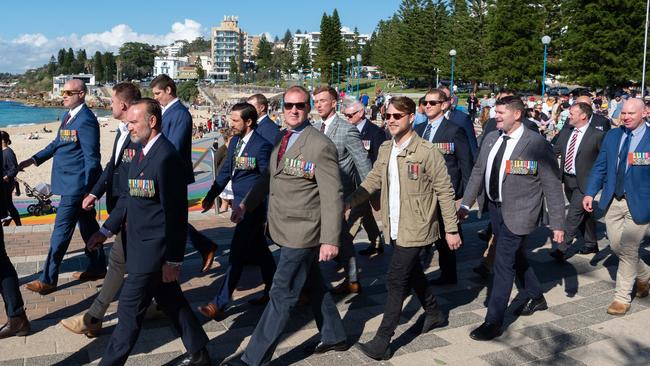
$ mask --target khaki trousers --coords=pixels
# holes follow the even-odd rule
[[[87,313],[98,320],[103,318],[110,304],[115,298],[124,281],[124,277],[126,272],[126,264],[121,233],[115,236],[115,241],[109,255],[107,274],[106,275],[100,293],[93,302]]]
[[[616,283],[615,300],[628,304],[631,302],[631,294],[636,277],[646,282],[650,277],[650,268],[639,257],[639,250],[649,224],[645,224],[639,225],[634,222],[631,215],[625,198],[619,200],[613,199],[605,217],[606,227],[612,250],[619,258],[619,264],[617,272]]]

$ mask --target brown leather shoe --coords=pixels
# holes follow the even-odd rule
[[[100,319],[97,323],[92,323],[90,314],[86,313],[86,314],[74,316],[60,321],[61,325],[68,330],[76,334],[81,334],[85,335],[89,338],[93,338],[98,336],[102,328],[102,323]]]
[[[626,304],[617,300],[614,300],[610,305],[607,310],[607,313],[611,315],[625,315],[628,311],[630,308],[630,304]]]
[[[204,306],[200,306],[197,308],[199,312],[205,316],[214,320],[220,321],[226,318],[226,315],[224,311],[219,309],[216,305],[212,303],[208,303],[208,304]]]
[[[202,267],[201,272],[207,272],[211,268],[214,261],[215,255],[218,249],[218,245],[214,244],[212,248],[209,250],[205,256],[203,256]]]
[[[76,280],[83,281],[94,281],[99,280],[105,278],[106,274],[106,272],[100,273],[96,273],[85,271],[83,272],[75,272],[72,274],[72,278]]]
[[[5,325],[0,328],[0,339],[6,338],[14,336],[25,336],[29,333],[30,329],[30,324],[25,313],[14,317],[10,317]]]
[[[268,294],[265,294],[260,297],[255,299],[249,300],[248,303],[255,306],[259,306],[266,305],[270,300],[270,298]]]
[[[639,298],[643,298],[648,296],[650,291],[650,280],[643,281],[638,278],[636,280],[636,297]]]
[[[48,284],[44,283],[39,280],[35,280],[30,282],[25,285],[26,289],[38,293],[42,295],[50,293],[56,290],[56,285]]]
[[[340,295],[343,294],[349,294],[353,293],[356,294],[361,292],[361,286],[359,282],[351,282],[345,281],[335,287],[331,290],[332,293]]]

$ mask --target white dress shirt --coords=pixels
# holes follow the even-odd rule
[[[257,120],[258,125],[268,114],[263,114],[265,115],[260,116]]]
[[[485,190],[488,192],[488,197],[493,201],[498,202],[502,202],[502,184],[505,172],[506,162],[510,157],[515,147],[522,136],[525,128],[522,123],[520,127],[509,135],[510,138],[507,143],[501,163],[501,168],[499,174],[499,197],[490,197],[489,193],[489,189]],[[485,187],[489,187],[490,177],[494,160],[499,148],[504,141],[502,137],[499,137],[490,151],[488,156],[485,174]]]
[[[367,120],[365,118],[359,122],[356,126],[359,132],[361,133],[365,125]]]
[[[575,163],[575,159],[577,155],[578,149],[588,127],[589,127],[589,122],[583,126],[579,128],[574,128],[574,129],[569,138],[565,152],[565,159],[568,155],[569,148],[571,144],[571,140],[573,139],[573,135],[577,133],[577,137],[573,153],[573,161],[571,165],[571,169],[566,171],[567,161],[565,160],[565,165],[562,169],[567,173],[572,175],[576,175]]]
[[[177,98],[175,98],[166,105],[167,106],[162,107],[162,113],[163,115],[166,111],[167,110],[177,102],[179,102],[179,99]]]
[[[251,137],[254,131],[255,130],[252,130],[248,132],[240,141],[242,141],[242,145],[241,145],[238,157],[242,155],[244,151],[244,149]]]
[[[73,119],[80,111],[83,108],[84,104],[85,103],[83,103],[78,106],[70,110],[69,109],[68,115],[71,117],[68,119],[68,123],[70,123]]]
[[[120,121],[118,128],[118,133],[120,134],[117,145],[116,144],[114,153],[115,159],[114,164],[115,162],[116,165],[120,158],[119,153],[124,145],[126,141],[129,137],[129,133],[127,123]]]
[[[329,127],[333,121],[336,116],[336,114],[335,112],[332,116],[327,119],[322,121],[323,124],[325,124],[325,128],[323,131],[323,133],[327,135],[327,133],[329,129]]]
[[[430,142],[432,142],[437,130],[441,124],[442,120],[446,117],[445,116],[444,114],[434,120],[430,120],[427,122],[431,125],[431,129],[430,134],[428,140]],[[424,130],[426,133],[426,128],[429,126],[425,126],[425,130]]]
[[[392,240],[397,240],[400,214],[400,191],[399,168],[397,164],[397,157],[402,150],[409,144],[412,139],[412,135],[407,141],[398,146],[394,140],[393,141],[389,162],[388,171],[389,177],[388,181],[389,189],[389,209],[390,235]]]

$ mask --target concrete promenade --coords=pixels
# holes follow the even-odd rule
[[[394,357],[388,362],[375,363],[353,348],[346,352],[307,356],[303,349],[318,340],[316,326],[308,307],[296,308],[289,327],[274,357],[273,365],[362,365],[366,364],[411,365],[650,365],[650,298],[634,300],[629,314],[623,317],[611,317],[605,311],[613,296],[614,280],[618,261],[609,249],[603,225],[599,223],[599,245],[602,251],[594,257],[577,255],[570,258],[566,264],[556,264],[549,255],[548,230],[539,228],[528,241],[529,257],[546,292],[549,310],[517,319],[509,309],[505,334],[492,342],[477,342],[470,339],[468,333],[481,323],[486,312],[484,304],[489,290],[488,283],[471,271],[485,247],[474,233],[485,226],[486,220],[473,218],[464,225],[465,243],[458,254],[460,282],[457,286],[438,287],[435,291],[439,304],[449,315],[448,325],[424,335],[417,335],[422,323],[420,305],[414,297],[407,298],[403,318],[393,342]],[[0,366],[29,365],[75,365],[96,364],[103,353],[116,321],[116,300],[109,309],[102,335],[97,339],[71,334],[58,324],[61,319],[85,311],[102,285],[102,281],[80,283],[71,279],[71,273],[84,267],[83,243],[77,232],[63,265],[58,291],[44,297],[22,289],[33,331],[29,336],[0,340]],[[359,257],[363,290],[360,295],[336,298],[350,341],[365,340],[372,336],[380,323],[385,297],[385,272],[392,251],[389,247],[384,255],[371,258]],[[247,269],[227,319],[218,323],[199,316],[210,339],[209,349],[216,366],[226,358],[239,354],[246,345],[263,308],[249,306],[246,301],[262,290],[259,270],[252,267]],[[191,223],[220,244],[219,255],[212,270],[205,274],[199,274],[200,257],[189,248],[182,272],[182,288],[193,307],[207,302],[214,294],[227,266],[227,254],[233,229],[226,215],[200,214],[192,212]],[[22,284],[34,279],[47,254],[51,225],[5,227],[7,250],[18,271]],[[178,359],[185,350],[165,318],[147,320],[128,365],[163,365]],[[337,281],[342,278],[332,262],[323,265],[327,277]],[[437,254],[427,271],[430,277],[437,276]],[[365,234],[361,233],[356,242],[358,251],[366,246]],[[648,262],[650,255],[644,245],[641,256]],[[0,322],[6,322],[3,311]]]

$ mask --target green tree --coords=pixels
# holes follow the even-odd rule
[[[271,65],[272,61],[272,55],[273,49],[272,44],[268,41],[264,35],[262,35],[258,44],[257,49],[257,54],[256,58],[257,66],[262,69],[266,69]]]
[[[541,41],[544,25],[543,8],[518,0],[498,0],[493,10],[489,12],[488,41],[490,48],[488,57],[487,80],[516,89],[536,89],[540,86],[539,82],[541,74],[541,57],[543,49]]]
[[[107,82],[116,81],[116,76],[117,70],[116,61],[115,57],[112,52],[105,52],[102,56],[102,64],[104,68],[104,80]]]
[[[282,41],[285,47],[287,46],[288,42],[292,39],[292,35],[290,30],[288,28],[285,32],[284,37],[283,35]]]
[[[306,70],[311,68],[311,57],[309,48],[309,44],[307,39],[303,39],[297,54],[296,66],[301,69]]]
[[[343,70],[345,70],[345,59],[348,52],[347,47],[344,43],[341,34],[341,25],[338,12],[335,8],[331,16],[323,13],[320,26],[320,42],[316,54],[314,68],[320,68],[323,75],[323,79],[328,80],[336,80],[337,70],[334,70],[335,75],[331,75],[331,62],[336,65],[337,61],[342,63]]]
[[[205,75],[206,73],[202,66],[201,60],[200,57],[197,57],[195,63],[196,71],[198,79],[199,80],[205,79]]]
[[[361,51],[362,59],[364,64],[367,65],[373,65],[375,64],[373,54],[373,46],[376,41],[376,32],[373,32],[370,38],[362,48]]]
[[[74,55],[74,51],[70,47],[66,53],[65,53],[63,61],[62,66],[63,71],[62,72],[66,74],[74,72],[73,67],[73,63],[75,59]]]
[[[62,69],[63,66],[65,62],[66,53],[65,49],[61,49],[58,51],[57,64],[59,70],[58,73],[64,73],[64,71]]]
[[[610,86],[614,87],[630,85],[634,81],[640,81],[642,69],[643,43],[645,20],[645,0],[612,1],[596,0],[591,1],[577,0],[567,0],[563,4],[566,8],[566,37],[564,41],[565,49],[570,52],[564,52],[562,56],[563,61],[561,65],[563,72],[569,79],[586,86],[599,87]],[[555,41],[551,41],[550,49],[555,47]]]
[[[231,57],[230,60],[229,72],[229,76],[230,82],[235,83],[235,84],[240,82],[239,66],[237,61],[235,57]]]
[[[191,53],[202,52],[209,52],[211,49],[211,41],[206,39],[202,37],[198,37],[190,42],[184,44],[179,53],[179,56],[186,56]]]
[[[123,79],[141,79],[147,76],[151,71],[154,65],[154,58],[156,54],[154,47],[148,44],[137,42],[127,42],[120,47],[119,52],[122,63],[122,71]]]
[[[57,64],[56,66],[56,60],[53,55],[52,55],[49,62],[47,66],[47,72],[48,76],[53,77],[56,73]]]
[[[97,51],[96,51],[93,57],[94,69],[94,74],[97,82],[103,83],[106,81],[104,69],[104,66],[101,52]]]
[[[190,81],[185,81],[180,83],[177,88],[177,96],[182,100],[189,103],[193,103],[196,99],[199,93],[197,88],[196,81],[192,80],[188,80]]]

